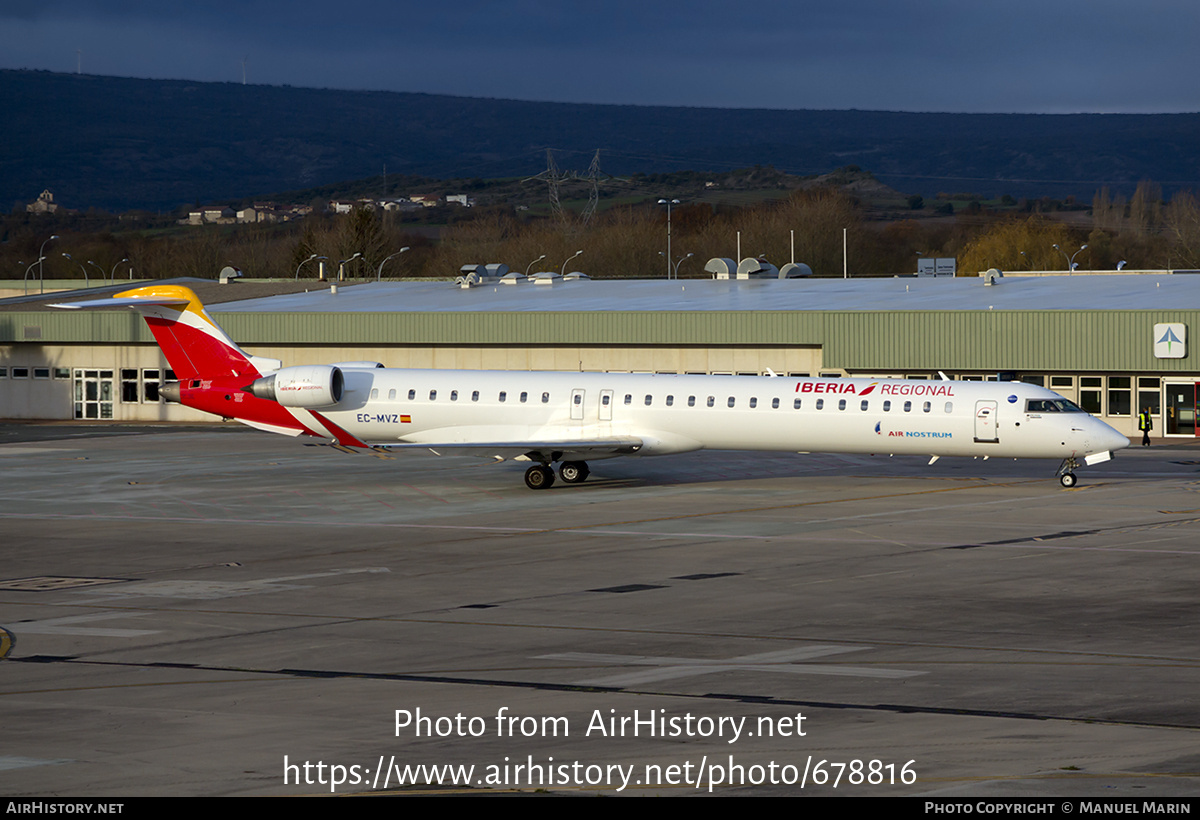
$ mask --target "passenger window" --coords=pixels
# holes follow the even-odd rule
[[[926,401],[923,405],[923,412],[928,413],[931,411],[931,402]]]
[[[868,409],[869,402],[870,401],[863,399],[860,406],[862,411],[867,411]]]
[[[890,412],[891,404],[890,400],[886,400],[883,404],[883,408],[882,408],[884,412]]]
[[[434,401],[436,400],[437,392],[436,390],[431,390],[429,395],[429,399],[430,401]]]
[[[397,391],[394,389],[390,389],[388,395],[389,401],[394,401],[397,396]]]
[[[506,397],[507,395],[506,391],[500,391],[498,396],[498,400],[502,403],[506,401]]]
[[[408,400],[415,400],[416,393],[415,389],[410,389],[408,392]]]
[[[945,413],[950,415],[953,411],[953,403],[948,401],[945,405]]]
[[[912,401],[906,401],[903,407],[903,411],[906,413],[910,412],[912,408]]]
[[[457,401],[458,397],[458,392],[457,390],[453,390],[450,395],[450,400],[453,401]]]
[[[373,400],[377,399],[380,391],[376,388],[371,390],[370,395],[370,399]]]
[[[749,401],[749,405],[751,409],[756,408],[757,404],[757,398],[755,397],[751,397]]]
[[[709,396],[706,401],[707,407],[714,407],[715,403],[715,397]]]
[[[673,395],[668,395],[665,402],[667,407],[673,406]]]
[[[522,403],[526,403],[528,399],[528,393],[524,391],[520,393],[519,400]]]
[[[631,405],[632,401],[632,395],[630,394],[626,394],[624,398],[624,404],[627,405]]]
[[[772,409],[779,409],[780,405],[780,398],[772,398]]]
[[[696,398],[694,395],[688,397],[688,401],[687,403],[689,407],[695,407]]]
[[[652,405],[652,397],[650,394],[646,394],[644,399],[644,403],[647,407]]]
[[[847,401],[844,399],[840,399],[838,403],[838,407],[839,411],[844,411],[847,405]]]
[[[816,402],[816,409],[818,410],[822,410],[824,405],[824,400],[822,399],[817,399]]]
[[[602,405],[606,407],[610,406],[611,396],[606,393],[606,394],[602,396]]]
[[[728,407],[733,408],[735,405],[735,397],[730,396],[727,401]]]
[[[480,396],[480,392],[476,390],[477,391],[473,391],[472,395],[472,399],[473,403],[478,401]]]
[[[802,404],[802,399],[796,398],[793,403],[794,409],[800,409]]]
[[[548,403],[550,400],[550,393],[545,391],[542,395],[542,403]]]
[[[579,394],[575,394],[573,397],[573,402],[575,406],[580,406],[582,402],[582,396]]]

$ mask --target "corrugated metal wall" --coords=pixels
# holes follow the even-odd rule
[[[824,366],[851,370],[1023,370],[1027,371],[1179,373],[1200,371],[1195,353],[1183,359],[1154,359],[1153,324],[1180,321],[1192,329],[1191,346],[1198,344],[1200,310],[1157,311],[1116,309],[1109,311],[922,311],[751,312],[737,311],[648,312],[308,313],[211,313],[232,337],[245,345],[528,345],[667,345],[756,346],[820,345],[824,348]],[[154,341],[136,312],[11,311],[0,313],[0,343],[60,344],[83,343],[138,344]]]

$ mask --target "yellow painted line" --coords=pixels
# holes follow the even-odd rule
[[[16,640],[9,631],[0,626],[0,659],[4,659],[9,654]]]

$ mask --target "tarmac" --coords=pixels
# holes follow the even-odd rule
[[[522,482],[523,465],[427,455],[355,455],[245,429],[58,425],[0,425],[0,792],[7,797],[541,792],[588,795],[799,795],[1165,798],[1200,795],[1200,605],[1200,449],[1189,441],[1159,440],[1080,473],[1077,488],[1059,487],[1055,462],[724,453],[595,461],[588,482],[532,492]]]

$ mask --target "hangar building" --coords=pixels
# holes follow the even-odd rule
[[[1155,417],[1155,435],[1195,436],[1200,363],[1191,351],[1190,328],[1200,327],[1200,274],[1161,272],[937,278],[639,280],[563,278],[486,280],[380,282],[332,288],[317,282],[170,280],[193,288],[219,324],[251,354],[283,360],[285,365],[370,360],[390,367],[782,375],[920,378],[1019,379],[1056,390],[1128,435],[1136,435],[1136,412],[1148,406]],[[110,294],[131,286],[0,300],[0,417],[11,419],[71,419],[129,421],[202,421],[212,417],[161,400],[158,387],[173,377],[143,321],[134,311],[63,311],[47,305]]]

